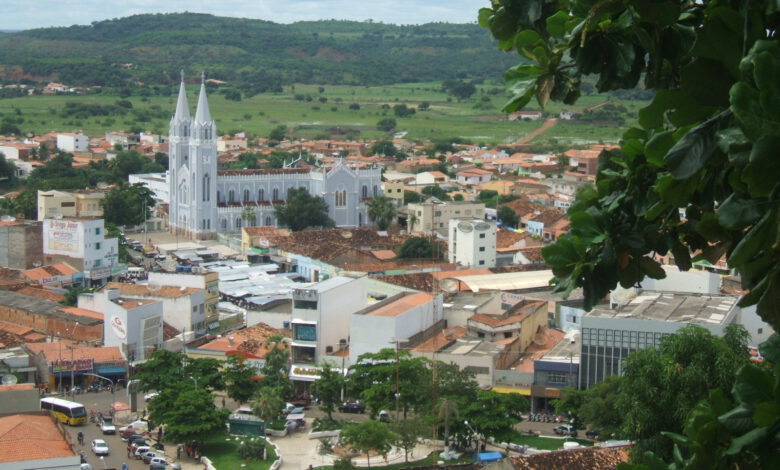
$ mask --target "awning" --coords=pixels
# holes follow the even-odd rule
[[[97,375],[127,375],[127,369],[123,367],[105,367],[103,368],[97,368]]]
[[[502,393],[506,394],[511,393],[515,393],[520,394],[526,396],[531,396],[531,389],[519,388],[495,387],[494,386],[491,390],[498,393]]]
[[[268,248],[264,248],[252,247],[251,249],[254,253],[261,254],[265,254],[269,253],[270,250]]]

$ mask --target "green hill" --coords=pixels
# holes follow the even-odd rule
[[[498,78],[518,57],[498,51],[487,30],[474,24],[455,24],[439,23],[403,26],[378,23],[328,20],[285,25],[259,20],[231,18],[191,13],[172,14],[149,14],[91,23],[92,25],[37,29],[0,35],[0,80],[56,80],[70,85],[123,87],[140,81],[148,85],[169,85],[178,81],[178,71],[183,68],[192,76],[204,69],[210,78],[223,80],[250,94],[279,88],[292,83],[371,85],[456,79]]]

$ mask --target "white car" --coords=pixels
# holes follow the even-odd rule
[[[101,455],[105,456],[109,455],[109,448],[107,443],[102,439],[94,439],[91,443],[91,448],[92,452],[96,455]]]
[[[138,446],[133,453],[135,458],[137,459],[141,459],[141,456],[147,452],[149,452],[151,448],[148,446]]]
[[[100,427],[101,431],[104,435],[107,434],[115,434],[116,432],[116,428],[114,424],[113,423],[112,419],[108,418],[104,418],[101,420]]]

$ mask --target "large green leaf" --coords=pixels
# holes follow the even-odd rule
[[[774,381],[772,375],[765,370],[753,364],[749,364],[744,366],[738,371],[732,392],[739,403],[756,406],[760,403],[774,401],[773,387]]]
[[[648,161],[656,166],[662,166],[664,161],[664,157],[673,146],[675,144],[675,140],[672,131],[666,131],[654,134],[646,144],[644,151]]]
[[[751,196],[756,197],[766,197],[779,184],[778,177],[780,173],[780,135],[769,135],[763,137],[756,141],[750,153],[749,162],[742,172],[742,179],[748,186]]]
[[[709,159],[717,149],[716,133],[727,126],[731,116],[729,112],[724,112],[701,124],[687,133],[674,145],[665,158],[665,162],[673,176],[677,179],[686,179],[692,176],[706,165]]]
[[[740,230],[748,226],[758,220],[765,212],[766,204],[749,198],[744,194],[734,193],[728,197],[718,209],[718,220],[721,225],[729,229]]]
[[[759,349],[764,358],[769,361],[776,364],[780,364],[780,334],[774,333],[769,339],[759,345]]]
[[[547,31],[552,37],[560,39],[564,37],[567,32],[567,29],[570,23],[571,16],[565,11],[559,11],[546,19]]]

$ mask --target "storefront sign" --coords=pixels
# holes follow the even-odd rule
[[[80,358],[78,359],[60,359],[51,363],[52,368],[52,372],[56,373],[76,371],[91,371],[93,368],[93,358]]]
[[[90,279],[102,279],[107,278],[111,276],[111,267],[106,267],[104,268],[100,268],[94,269],[90,271]]]
[[[309,376],[313,376],[317,377],[321,375],[321,370],[317,368],[294,367],[292,372],[296,375]]]
[[[127,335],[127,331],[125,326],[122,320],[117,316],[113,316],[109,322],[110,327],[111,326],[112,330],[117,337],[121,339],[125,339]]]

